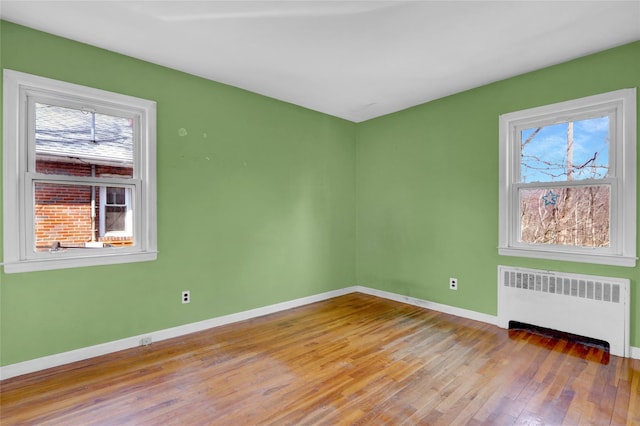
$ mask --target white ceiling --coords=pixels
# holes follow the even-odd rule
[[[0,0],[0,15],[3,19],[135,57],[357,122],[393,112],[451,94],[640,39],[640,1],[245,1],[32,1]]]

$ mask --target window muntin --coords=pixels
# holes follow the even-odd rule
[[[635,266],[636,193],[635,157],[636,141],[635,89],[627,89],[605,94],[507,114],[500,117],[500,216],[499,254],[628,266]]]
[[[5,273],[150,260],[156,259],[155,212],[155,102],[15,72],[5,69],[4,166],[6,171],[4,183],[4,233]],[[111,188],[111,203],[106,203],[107,188]]]

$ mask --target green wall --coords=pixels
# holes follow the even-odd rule
[[[360,124],[357,129],[356,178],[357,208],[357,276],[358,284],[493,315],[497,314],[497,268],[499,264],[619,277],[631,279],[631,346],[640,346],[640,298],[638,294],[640,267],[630,268],[498,256],[498,116],[504,113],[619,89],[640,86],[640,41],[624,46],[471,90]],[[448,277],[459,278],[459,290],[453,291],[448,289]]]
[[[142,263],[16,274],[0,274],[1,365],[5,365],[350,286],[355,284],[355,124],[265,97],[9,23],[0,21],[2,67],[157,101],[158,138],[158,261]],[[183,306],[180,301],[180,291],[191,290],[192,302]],[[187,136],[179,136],[179,129],[187,130]]]
[[[155,100],[158,104],[158,260],[153,262],[17,274],[0,274],[0,365],[6,365],[358,284],[489,314],[496,314],[497,264],[503,264],[632,278],[632,323],[639,323],[640,303],[637,290],[640,269],[501,257],[497,255],[498,177],[498,114],[640,84],[640,42],[468,91],[374,120],[356,124],[186,74],[6,22],[0,21],[0,63],[1,67]],[[192,303],[183,306],[179,300],[181,290],[192,290]],[[633,326],[631,344],[640,347],[640,326]],[[447,290],[450,275],[460,279],[458,292]]]

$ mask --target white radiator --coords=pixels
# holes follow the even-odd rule
[[[498,326],[508,328],[510,320],[605,341],[609,343],[611,354],[623,357],[629,357],[630,283],[628,279],[572,274],[568,273],[499,266],[498,271]]]

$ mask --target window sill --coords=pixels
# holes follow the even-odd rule
[[[4,273],[8,274],[13,273],[33,272],[38,271],[73,268],[102,265],[108,265],[137,262],[152,261],[157,259],[157,252],[144,252],[134,253],[129,252],[125,253],[91,256],[71,258],[42,259],[21,261],[4,262]]]
[[[635,257],[595,254],[562,252],[554,252],[538,250],[514,248],[498,248],[498,254],[502,256],[514,256],[526,258],[546,259],[550,260],[567,261],[617,266],[630,267],[636,267],[637,257]]]

